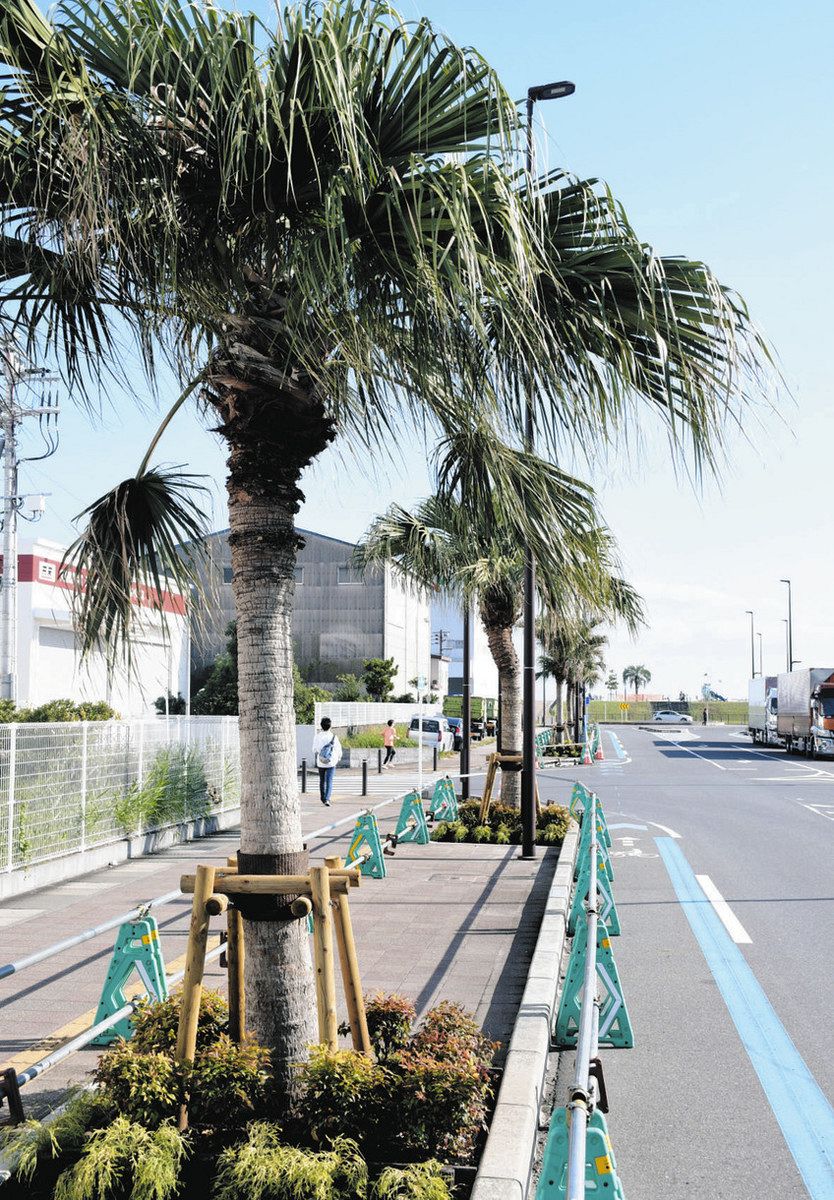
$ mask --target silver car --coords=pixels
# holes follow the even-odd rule
[[[436,746],[440,751],[452,750],[454,745],[454,735],[445,717],[433,716],[423,716],[422,723],[422,744],[426,746]],[[419,744],[421,740],[420,731],[420,721],[418,716],[414,716],[411,721],[409,731],[409,738]]]
[[[690,724],[694,723],[690,714],[678,712],[673,710],[658,710],[653,716],[653,721],[663,723]]]

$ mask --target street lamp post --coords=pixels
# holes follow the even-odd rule
[[[525,552],[524,587],[523,692],[522,774],[521,793],[522,836],[521,857],[528,860],[535,857],[536,814],[535,809],[535,564],[529,544]],[[575,91],[575,85],[567,80],[528,88],[526,112],[527,119],[526,164],[528,179],[532,182],[534,159],[533,124],[533,110],[536,102],[567,97]],[[534,451],[534,415],[532,383],[527,380],[525,448],[529,454]]]
[[[782,579],[779,581],[787,585],[788,593],[788,615],[786,623],[787,629],[787,668],[789,672],[793,669],[792,636],[792,605],[791,582],[789,579]]]
[[[754,622],[754,612],[751,610],[746,610],[747,615],[750,617],[750,634],[751,656],[751,678],[755,678],[756,674],[755,663],[755,645]]]
[[[763,636],[761,632],[757,632],[757,636],[759,644],[759,672],[760,676],[763,676],[763,651],[762,647],[763,645],[762,638]]]

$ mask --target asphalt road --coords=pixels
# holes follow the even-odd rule
[[[624,931],[612,944],[635,1033],[635,1049],[602,1051],[610,1102],[609,1127],[626,1196],[643,1200],[769,1200],[834,1199],[834,1031],[832,949],[834,942],[834,762],[801,760],[776,749],[754,748],[740,730],[693,726],[681,731],[631,728],[603,731],[606,763],[573,773],[595,788],[603,804],[613,839],[614,892]],[[543,797],[564,798],[569,780],[554,772],[543,786]]]

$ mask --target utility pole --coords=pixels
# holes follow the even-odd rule
[[[787,585],[787,643],[786,648],[787,668],[788,672],[792,672],[794,660],[792,650],[792,594],[791,581],[788,579],[780,579],[781,582]]]
[[[7,336],[0,341],[0,355],[5,386],[2,407],[3,498],[2,503],[3,536],[2,543],[3,559],[0,586],[0,698],[17,701],[17,602],[18,552],[17,523],[25,499],[32,498],[31,517],[23,519],[38,521],[42,515],[45,507],[43,494],[30,497],[18,493],[17,427],[24,417],[35,416],[40,418],[57,416],[58,406],[49,403],[23,407],[18,396],[21,387],[36,378],[43,383],[55,378],[42,369],[33,367],[19,350],[12,338]],[[47,455],[57,447],[57,438],[51,446],[47,436]]]
[[[0,584],[0,697],[13,701],[17,699],[16,609],[17,557],[17,470],[15,396],[17,379],[20,368],[20,360],[13,342],[7,338],[3,347],[5,390],[3,413],[3,554],[2,577]]]

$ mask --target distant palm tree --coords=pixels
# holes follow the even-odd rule
[[[525,544],[533,547],[537,562],[537,589],[545,606],[563,605],[568,596],[607,604],[611,591],[612,547],[610,535],[598,522],[592,490],[540,459],[498,445],[490,436],[479,442],[469,433],[466,471],[457,471],[452,495],[442,489],[409,512],[396,504],[375,520],[357,549],[357,562],[363,566],[391,563],[402,576],[428,591],[439,590],[477,607],[499,675],[501,703],[500,722],[502,746],[505,751],[522,750],[521,669],[512,633],[521,616]],[[516,462],[517,494],[528,521],[527,535],[520,540],[505,510],[501,492],[489,486],[490,465],[497,453],[508,457],[504,477],[510,477],[510,461]],[[516,806],[520,798],[520,776],[516,770],[503,776],[502,801]],[[452,456],[457,463],[465,460],[459,445]]]
[[[652,676],[650,670],[642,664],[628,666],[623,670],[622,679],[625,687],[631,684],[634,690],[635,698],[636,702],[638,694],[651,680]]]

